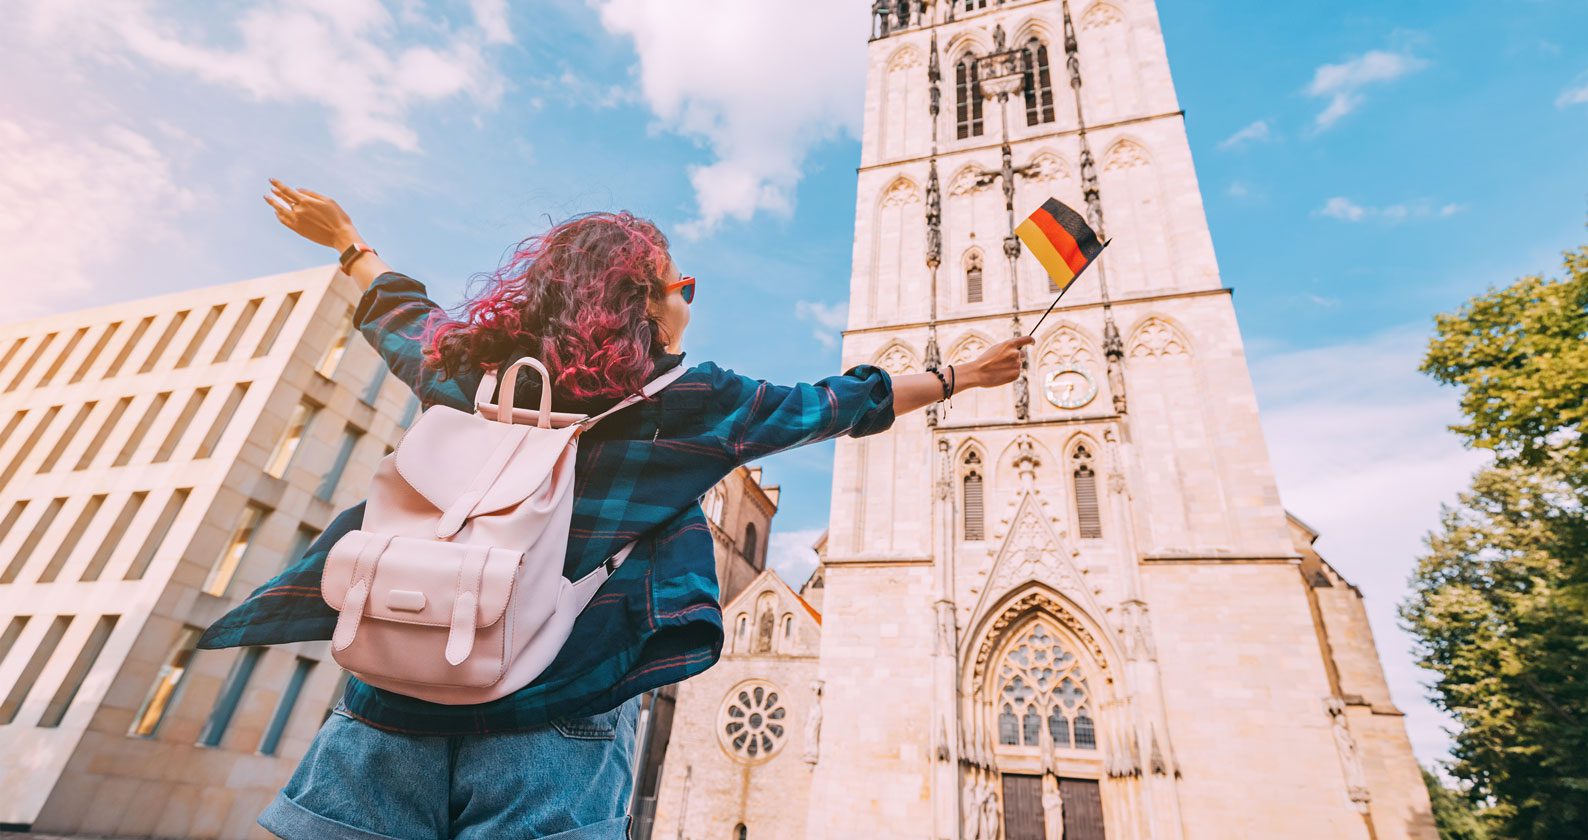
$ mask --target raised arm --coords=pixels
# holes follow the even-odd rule
[[[352,243],[365,241],[359,234],[348,215],[334,200],[307,189],[289,187],[272,177],[272,194],[264,198],[275,211],[282,224],[310,241],[332,248],[339,255]],[[376,253],[365,253],[354,260],[348,273],[361,290],[367,289],[377,277],[393,269]]]

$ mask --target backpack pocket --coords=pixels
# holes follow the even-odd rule
[[[359,530],[344,535],[329,551],[321,582],[322,597],[339,615],[332,639],[333,658],[347,670],[383,679],[434,685],[481,687],[495,684],[504,675],[515,629],[521,624],[532,628],[544,622],[555,608],[560,569],[549,592],[519,591],[525,552],[490,546],[381,535]]]

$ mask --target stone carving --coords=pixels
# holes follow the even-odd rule
[[[804,752],[802,757],[805,763],[815,765],[819,759],[819,740],[823,714],[821,702],[824,685],[822,680],[812,680],[810,687],[812,694],[811,708],[806,717],[804,732]]]
[[[1005,541],[1005,547],[987,584],[988,591],[1001,592],[1029,580],[1040,581],[1061,592],[1072,594],[1079,600],[1084,600],[1082,580],[1073,563],[1064,558],[1048,524],[1042,519],[1040,507],[1030,504],[1023,507],[1018,519]]]
[[[1360,813],[1367,813],[1370,800],[1370,795],[1359,750],[1347,726],[1344,703],[1339,697],[1325,697],[1324,703],[1331,720],[1332,732],[1346,778],[1348,796]]]
[[[988,840],[998,840],[999,835],[1000,809],[996,788],[991,779],[983,779],[980,784],[979,805],[980,815],[979,836]]]
[[[1042,152],[1035,156],[1027,166],[1027,178],[1033,181],[1044,182],[1057,180],[1062,178],[1068,179],[1070,174],[1067,164],[1057,155],[1047,152]]]
[[[1057,368],[1070,367],[1090,369],[1095,361],[1096,353],[1089,342],[1075,329],[1066,325],[1060,325],[1043,340],[1038,358],[1040,368]]]
[[[892,375],[898,375],[918,372],[919,368],[913,355],[902,345],[894,344],[875,361],[875,365],[887,371]]]
[[[961,196],[982,190],[991,183],[991,179],[983,178],[980,170],[973,167],[967,167],[960,170],[953,178],[950,183],[949,192],[951,196]]]
[[[785,740],[788,711],[781,699],[781,690],[766,680],[753,679],[740,684],[729,690],[719,713],[718,735],[723,746],[738,760],[753,763],[768,759],[780,749]]]
[[[881,202],[881,207],[886,208],[908,204],[918,203],[921,199],[920,191],[914,183],[906,178],[899,178],[888,187]]]
[[[971,334],[961,339],[949,354],[949,362],[953,364],[962,364],[975,359],[985,352],[989,345],[988,341],[979,335]]]
[[[984,682],[992,651],[1010,625],[1035,610],[1042,610],[1057,624],[1067,629],[1092,657],[1098,668],[1096,675],[1106,683],[1112,682],[1107,656],[1101,645],[1086,626],[1062,604],[1040,591],[1033,591],[1009,603],[990,623],[978,646],[972,665],[972,685],[980,685]]]
[[[1050,787],[1043,793],[1042,800],[1046,840],[1062,840],[1064,827],[1063,822],[1063,799],[1056,778]]]
[[[1133,358],[1144,358],[1188,355],[1189,351],[1184,340],[1175,328],[1154,316],[1146,322],[1137,330],[1129,355]]]
[[[887,67],[889,72],[897,72],[920,66],[921,61],[919,51],[912,47],[907,47],[894,55]]]
[[[1099,2],[1090,7],[1081,17],[1081,29],[1086,30],[1095,29],[1121,22],[1123,17],[1120,11],[1115,7],[1107,3]]]
[[[962,832],[962,840],[991,840],[991,838],[984,838],[981,832],[980,796],[982,791],[980,779],[968,779],[963,783]]]
[[[1116,171],[1146,166],[1151,162],[1145,149],[1134,141],[1126,139],[1118,142],[1105,154],[1104,171]]]
[[[1148,624],[1146,603],[1138,600],[1130,600],[1123,603],[1121,616],[1124,651],[1126,659],[1132,661],[1141,660],[1156,661],[1156,653]]]
[[[952,601],[944,600],[937,602],[936,618],[937,630],[936,637],[937,653],[952,654],[956,648],[954,612]]]

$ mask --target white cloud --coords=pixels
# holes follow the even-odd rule
[[[1573,105],[1588,103],[1588,72],[1577,77],[1572,84],[1562,91],[1555,103],[1557,107],[1564,108]]]
[[[1353,223],[1371,220],[1392,224],[1398,224],[1406,221],[1449,217],[1464,211],[1466,206],[1456,203],[1437,204],[1429,199],[1422,199],[1378,207],[1362,206],[1345,197],[1337,196],[1329,199],[1314,214]]]
[[[724,220],[748,220],[760,211],[786,217],[792,213],[806,155],[817,144],[844,132],[858,137],[866,72],[866,46],[863,38],[834,37],[834,33],[866,32],[868,4],[845,0],[808,0],[793,14],[789,5],[771,0],[588,0],[609,32],[633,39],[643,97],[663,127],[708,146],[713,161],[689,168],[699,216],[678,228],[685,237],[697,238],[714,232]]]
[[[174,221],[197,204],[196,194],[179,184],[168,159],[151,139],[119,125],[111,124],[90,135],[51,131],[45,126],[0,118],[0,292],[7,301],[6,318],[26,318],[66,304],[83,305],[82,298],[114,271],[114,260],[132,248],[153,248],[178,236]]]
[[[799,300],[795,305],[795,314],[797,319],[811,322],[816,326],[812,333],[823,346],[830,349],[836,346],[839,333],[848,325],[848,302],[830,304],[814,301]]]
[[[1324,110],[1315,118],[1315,129],[1322,131],[1355,110],[1366,100],[1362,90],[1371,85],[1389,82],[1428,66],[1428,62],[1407,53],[1373,50],[1340,63],[1319,66],[1306,90],[1308,95],[1328,100]]]
[[[768,567],[777,572],[784,581],[797,590],[807,580],[817,563],[817,556],[812,546],[823,533],[822,529],[779,531],[774,528],[770,536],[767,563]]]
[[[236,35],[207,42],[189,21],[158,9],[154,0],[124,0],[114,4],[84,0],[26,0],[24,26],[36,42],[112,64],[144,63],[232,90],[262,102],[305,103],[326,108],[336,142],[349,150],[383,142],[405,151],[418,151],[418,136],[409,123],[413,108],[463,95],[484,106],[494,107],[506,84],[487,56],[486,45],[511,42],[505,0],[470,0],[476,25],[453,28],[427,19],[410,3],[395,18],[379,0],[263,0],[238,10],[232,3],[212,7],[227,10]],[[440,33],[433,44],[415,43],[420,34]]]
[[[1219,143],[1218,148],[1222,150],[1234,150],[1253,143],[1268,141],[1271,137],[1271,129],[1267,120],[1258,120],[1242,128]]]
[[[1254,357],[1252,372],[1263,410],[1263,424],[1286,508],[1322,532],[1317,546],[1324,557],[1362,591],[1395,702],[1404,711],[1415,750],[1425,762],[1444,756],[1450,744],[1442,729],[1454,724],[1425,699],[1424,685],[1433,677],[1415,666],[1411,637],[1401,630],[1394,610],[1407,593],[1407,580],[1423,550],[1422,537],[1437,526],[1440,503],[1452,503],[1486,456],[1464,448],[1447,426],[1459,421],[1456,394],[1417,372],[1429,328],[1417,323],[1346,344]]]

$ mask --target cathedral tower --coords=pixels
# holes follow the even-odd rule
[[[879,0],[871,40],[844,365],[875,363],[896,374],[972,359],[991,343],[1030,329],[1051,299],[1047,276],[1013,236],[1013,225],[1050,195],[1080,210],[1114,243],[1043,324],[1016,387],[960,394],[949,406],[900,418],[889,434],[838,441],[825,561],[820,653],[820,755],[811,781],[807,836],[1005,840],[1124,838],[1433,838],[1426,796],[1399,713],[1391,703],[1357,593],[1310,550],[1313,534],[1282,508],[1230,297],[1221,282],[1153,0]]]

